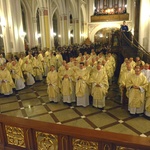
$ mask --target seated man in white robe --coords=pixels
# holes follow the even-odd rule
[[[126,83],[127,93],[127,97],[129,98],[128,105],[128,109],[130,113],[130,114],[134,115],[132,114],[140,114],[144,112],[145,98],[145,93],[147,89],[148,83],[148,82],[146,78],[142,72],[141,74],[141,71],[139,67],[136,67],[135,70],[135,74],[132,74]]]

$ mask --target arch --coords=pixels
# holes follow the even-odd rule
[[[29,12],[27,13],[29,16],[33,16],[31,15],[32,13],[30,7],[27,1],[25,0],[21,0],[21,4],[22,4],[26,12]]]
[[[33,45],[32,46],[33,42],[33,38],[32,35],[33,29],[31,25],[32,23],[32,14],[31,9],[28,2],[25,0],[21,0],[21,4],[25,12],[26,18],[25,22],[26,21],[27,35],[28,43],[30,43],[29,46],[32,47]]]
[[[39,6],[39,7],[43,7],[46,6],[44,0],[37,0],[37,2]]]
[[[53,9],[53,13],[52,11],[53,15],[57,8],[60,15],[63,14],[65,14],[65,10],[66,10],[65,6],[65,2],[64,1],[56,0],[52,0],[51,4],[54,3],[56,3],[54,4],[58,7],[54,10]]]
[[[66,8],[65,1],[63,1],[57,0],[58,4],[59,7],[58,7],[60,10],[60,14],[66,14]]]
[[[52,8],[51,12],[52,13],[51,16],[52,19],[56,11],[58,11],[59,15],[61,10],[57,8],[59,8],[59,7],[58,3],[55,1],[53,1],[51,5],[52,5],[51,10]]]
[[[78,18],[78,11],[76,2],[74,0],[70,0],[70,10],[73,17],[74,18]]]
[[[97,26],[93,28],[89,34],[90,39],[93,43],[94,41],[94,37],[96,33],[97,32],[103,28],[108,28],[106,27],[111,28],[120,28],[120,23],[116,23],[112,22],[114,23],[110,22],[105,23],[97,24]],[[91,26],[92,26],[92,25],[91,24]]]

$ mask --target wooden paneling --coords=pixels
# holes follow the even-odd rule
[[[73,144],[73,140],[77,138],[79,142],[81,147],[84,146],[88,147],[88,143],[90,143],[92,147],[96,150],[100,149],[103,150],[108,149],[112,150],[116,149],[117,146],[122,146],[127,148],[131,148],[140,150],[149,150],[150,146],[150,139],[148,138],[143,138],[139,136],[134,136],[123,134],[112,133],[110,132],[98,131],[89,129],[85,129],[81,128],[62,125],[55,124],[44,122],[32,120],[22,119],[24,118],[11,117],[4,115],[0,115],[0,123],[3,127],[7,125],[18,128],[23,128],[24,133],[25,137],[24,135],[25,148],[22,148],[18,146],[8,145],[7,138],[4,139],[5,141],[2,140],[2,143],[0,143],[0,148],[6,147],[5,148],[5,150],[29,150],[33,149],[34,150],[38,149],[37,146],[38,144],[46,146],[50,148],[51,145],[47,142],[49,137],[54,137],[53,142],[56,137],[58,141],[59,142],[54,144],[58,144],[58,150],[73,150],[74,145]],[[38,132],[43,133],[44,140],[40,138],[40,143],[38,143],[36,133]],[[6,134],[5,129],[0,131],[0,137],[3,137],[4,134]]]

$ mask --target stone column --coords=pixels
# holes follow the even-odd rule
[[[88,36],[88,25],[85,21],[84,23],[84,38],[85,40]]]
[[[36,17],[32,17],[33,27],[33,33],[35,33],[35,36],[33,36],[33,43],[34,47],[36,45],[38,45],[38,39],[37,26],[37,21]]]
[[[48,9],[45,9],[44,12],[44,20],[45,32],[46,46],[48,48],[50,48],[50,33],[49,26],[48,13]]]
[[[150,32],[149,33],[148,38],[148,50],[150,53]],[[148,27],[148,32],[149,30],[150,31],[150,13],[149,14]],[[149,8],[150,6],[150,0],[149,2]]]
[[[62,29],[63,27],[63,23],[62,16],[60,16],[59,21],[59,25],[58,23],[59,27],[59,37],[60,45],[63,46],[64,44],[64,39],[62,38],[64,33]]]
[[[140,0],[135,0],[134,5],[135,7],[134,8],[135,12],[134,10],[135,14],[134,18],[135,17],[134,19],[135,21],[134,32],[134,36],[137,41],[139,40],[139,25],[140,21],[139,23],[140,15]]]
[[[47,26],[44,24],[48,22],[46,22],[47,16],[46,18],[47,14],[48,16],[46,7],[42,7],[38,9],[40,9],[40,22],[41,36],[41,49],[43,49],[47,48],[47,40],[46,37],[47,39],[46,30],[45,26]]]
[[[41,9],[40,7],[40,20],[41,34],[41,47],[42,49],[49,48],[50,48],[50,35],[49,24],[48,13],[48,9],[46,7],[42,7]]]
[[[24,53],[25,51],[24,40],[25,34],[23,30],[22,19],[21,7],[21,3],[20,0],[11,0],[3,1],[5,0],[0,0],[1,14],[2,29],[4,45],[5,53],[6,57],[12,54],[17,55],[20,53]]]
[[[90,17],[88,19],[90,23],[91,21],[91,17],[94,13],[95,4],[94,0],[89,0],[88,11],[88,15],[89,13],[88,17]],[[98,2],[97,1],[97,3],[98,3]],[[98,6],[97,7],[98,9]]]
[[[148,33],[149,29],[149,22],[150,18],[149,14],[150,15],[149,11],[150,3],[149,5],[150,1],[148,0],[143,0],[145,1],[140,1],[140,17],[139,21],[140,19],[139,27],[140,25],[139,32],[139,43],[147,50],[148,50],[148,46],[149,40],[148,41],[149,37],[149,31]]]
[[[69,43],[69,39],[68,26],[68,22],[67,15],[65,15],[63,19],[64,19],[64,37],[63,37],[65,40],[65,45],[68,45]]]
[[[78,19],[74,19],[75,32],[74,39],[75,43],[79,43],[80,39],[79,28],[79,20]]]

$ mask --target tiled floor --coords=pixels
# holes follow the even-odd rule
[[[126,109],[122,109],[120,102],[119,90],[115,83],[110,87],[109,92],[107,96],[106,102],[106,106],[104,110],[101,110],[97,108],[92,107],[91,105],[85,108],[81,107],[77,107],[75,103],[72,104],[72,106],[65,104],[64,105],[62,101],[58,103],[50,103],[48,99],[47,93],[47,89],[46,84],[42,82],[37,82],[34,86],[30,87],[26,87],[26,88],[20,91],[16,92],[11,96],[7,97],[0,95],[0,113],[3,114],[31,119],[54,123],[67,125],[98,130],[108,131],[112,132],[121,133],[146,137],[150,137],[150,120],[145,117],[144,115],[135,117],[129,115],[128,111]]]

